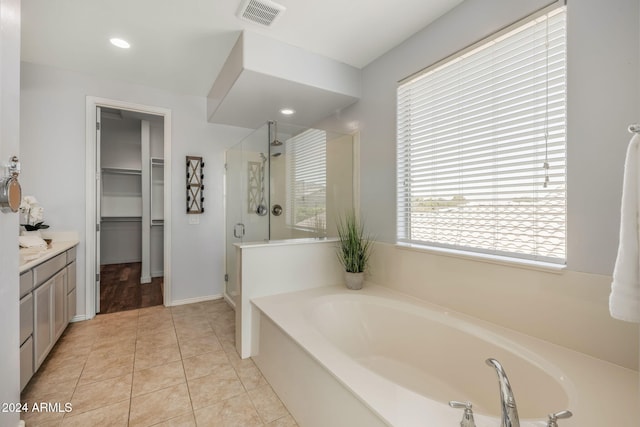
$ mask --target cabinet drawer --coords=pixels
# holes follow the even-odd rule
[[[27,339],[33,332],[33,296],[30,292],[20,300],[20,344],[24,343]]]
[[[35,276],[35,285],[36,287],[43,283],[63,268],[65,267],[66,263],[66,253],[63,253],[39,265],[33,269]]]
[[[68,264],[76,260],[76,247],[74,246],[66,252],[66,263]]]
[[[20,385],[21,391],[23,390],[31,378],[33,373],[33,341],[32,337],[28,337],[30,338],[20,347]]]
[[[28,270],[20,275],[20,297],[22,297],[31,291],[33,287],[33,274],[32,270]]]

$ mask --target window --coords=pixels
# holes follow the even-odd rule
[[[326,231],[326,131],[311,129],[299,134],[287,140],[286,145],[286,164],[285,168],[287,188],[287,224],[295,228],[318,232]]]
[[[565,7],[547,10],[401,82],[397,92],[397,233],[399,242],[440,247],[564,264],[566,248],[566,76]]]

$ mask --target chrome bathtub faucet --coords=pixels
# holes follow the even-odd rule
[[[500,389],[502,416],[500,427],[520,427],[519,419],[516,404],[509,381],[502,365],[497,360],[490,358],[486,360],[487,365],[494,367],[497,373]]]

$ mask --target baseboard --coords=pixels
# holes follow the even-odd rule
[[[200,297],[190,298],[179,300],[173,300],[171,305],[174,306],[189,304],[207,301],[216,300],[223,298],[223,294],[215,294],[217,295],[212,295]]]
[[[235,311],[235,303],[225,292],[223,296],[225,300]]]
[[[152,271],[151,273],[151,277],[153,278],[162,277],[164,276],[164,272],[161,270],[159,271]]]
[[[81,321],[88,320],[86,315],[75,315],[70,321],[70,323],[78,322]]]
[[[140,281],[141,284],[151,283],[152,281],[151,276],[141,276]]]

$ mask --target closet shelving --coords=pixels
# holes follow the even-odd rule
[[[142,217],[142,174],[141,169],[114,167],[104,167],[101,169],[102,175],[102,194],[101,213],[102,221],[140,221]]]
[[[102,227],[100,229],[100,255],[102,264],[115,264],[135,262],[141,262],[141,271],[140,284],[152,282],[152,277],[161,277],[164,273],[164,158],[164,131],[162,119],[126,112],[113,119],[103,120],[101,128],[101,156],[101,192],[100,211]]]

